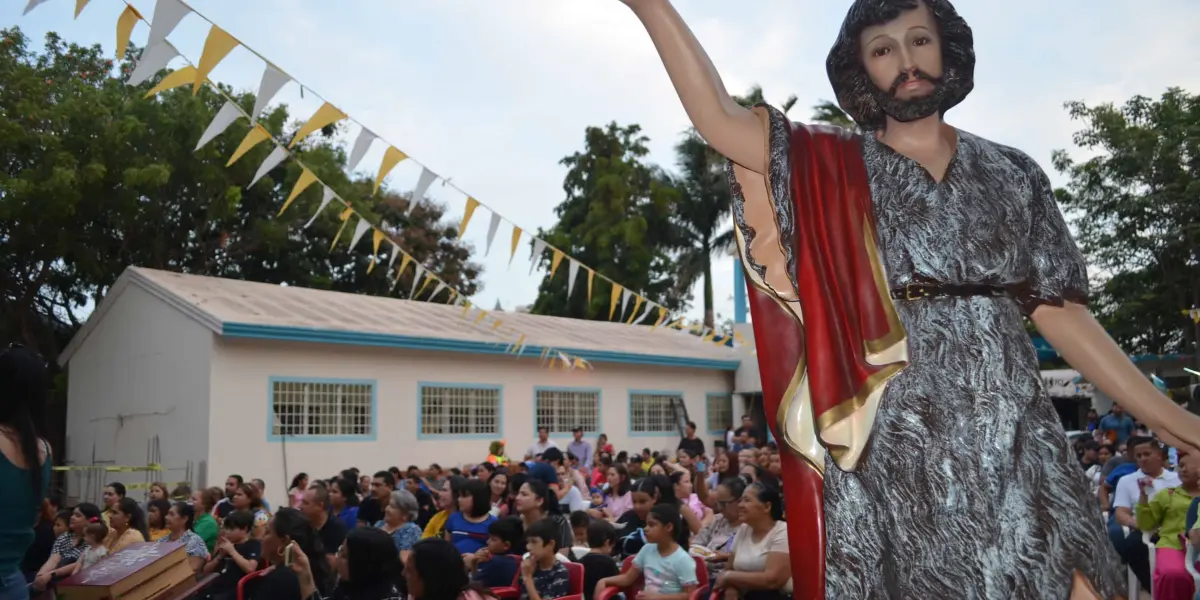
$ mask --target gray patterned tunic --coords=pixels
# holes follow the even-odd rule
[[[875,422],[870,445],[858,472],[844,472],[826,458],[827,598],[831,600],[1068,599],[1076,570],[1088,578],[1103,598],[1125,593],[1122,569],[1102,523],[1099,505],[1073,455],[1041,382],[1035,353],[1021,317],[1041,303],[1061,304],[1063,300],[1086,301],[1087,270],[1053,198],[1046,174],[1026,154],[960,130],[956,153],[942,182],[935,182],[921,166],[867,135],[862,141],[881,253],[890,288],[916,282],[966,283],[1014,286],[1018,299],[977,297],[896,301],[896,308],[908,336],[910,365],[888,384]],[[772,189],[788,145],[782,114],[771,109]]]

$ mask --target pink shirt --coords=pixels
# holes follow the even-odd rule
[[[633,508],[631,493],[627,493],[617,497],[607,496],[607,506],[610,513],[614,518],[618,518]]]

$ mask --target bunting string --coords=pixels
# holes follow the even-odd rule
[[[318,212],[335,199],[352,211],[350,203],[335,193],[329,196],[329,187],[322,182],[290,152],[302,139],[326,126],[341,122],[356,125],[360,130],[349,154],[348,167],[351,172],[357,169],[374,143],[381,142],[387,146],[374,179],[374,192],[378,192],[388,174],[401,162],[408,161],[420,167],[421,172],[407,210],[408,214],[424,199],[430,187],[437,182],[465,197],[464,211],[458,234],[461,240],[479,208],[490,212],[485,255],[489,253],[501,221],[511,225],[510,266],[525,235],[533,239],[529,273],[539,266],[546,250],[552,252],[548,277],[554,278],[563,260],[568,262],[568,297],[573,290],[580,270],[586,272],[588,301],[592,296],[596,277],[608,284],[612,290],[609,319],[632,325],[642,324],[653,313],[658,313],[652,327],[655,331],[666,323],[673,329],[691,328],[701,342],[740,345],[736,337],[714,334],[682,319],[672,319],[666,307],[623,285],[541,239],[456,185],[340,109],[318,92],[290,75],[261,53],[238,40],[215,22],[182,0],[157,0],[152,21],[147,21],[128,0],[121,0],[127,5],[118,22],[118,48],[124,47],[136,22],[145,22],[151,27],[146,47],[130,80],[135,85],[151,77],[174,58],[182,56],[166,39],[183,18],[192,13],[209,24],[210,30],[198,65],[184,58],[188,66],[171,73],[154,89],[155,93],[190,83],[195,93],[211,71],[234,49],[240,46],[263,62],[265,66],[253,113],[248,114],[217,86],[212,85],[234,108],[215,119],[197,149],[222,132],[238,118],[247,117],[254,127],[228,162],[233,164],[252,148],[269,140],[276,148],[258,171],[255,181],[288,157],[302,166],[303,173],[280,212],[284,212],[300,193],[317,182],[327,191]],[[321,102],[321,106],[285,146],[257,122],[257,118],[277,93],[290,81]],[[26,13],[47,0],[29,0]],[[76,18],[87,3],[77,0]],[[358,242],[365,233],[356,229],[353,241]],[[370,224],[379,234],[386,235],[378,226]],[[362,223],[364,217],[353,211]]]

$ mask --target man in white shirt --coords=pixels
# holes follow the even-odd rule
[[[1129,439],[1128,452],[1132,454],[1138,465],[1138,470],[1123,477],[1118,481],[1113,500],[1116,522],[1130,530],[1123,540],[1114,540],[1114,545],[1118,553],[1129,565],[1145,590],[1150,591],[1149,550],[1142,540],[1142,532],[1137,529],[1135,513],[1140,495],[1140,487],[1143,480],[1149,482],[1155,493],[1164,489],[1177,487],[1181,484],[1177,474],[1164,468],[1167,455],[1166,447],[1152,437],[1135,437]]]
[[[548,448],[558,448],[557,444],[553,441],[549,439],[549,430],[545,427],[538,427],[538,439],[529,449],[527,454],[533,457],[537,457],[543,454]]]

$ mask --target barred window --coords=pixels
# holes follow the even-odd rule
[[[682,396],[675,394],[657,394],[633,393],[630,397],[630,412],[629,416],[631,431],[641,433],[675,433],[679,429],[676,421],[675,402],[682,402]]]
[[[709,432],[723,432],[732,425],[732,421],[733,405],[732,396],[728,394],[711,394],[706,397],[706,405],[707,423]]]
[[[447,385],[427,385],[420,388],[420,409],[421,421],[420,434],[425,435],[499,435],[500,399],[500,387],[458,387]]]
[[[536,428],[546,427],[552,433],[570,433],[576,426],[581,427],[587,432],[599,432],[600,393],[595,391],[541,389],[535,392]]]
[[[370,383],[349,382],[345,383],[292,380],[272,381],[272,404],[275,418],[271,433],[276,436],[311,436],[322,437],[345,436],[370,436],[373,432],[373,413],[374,385]]]

